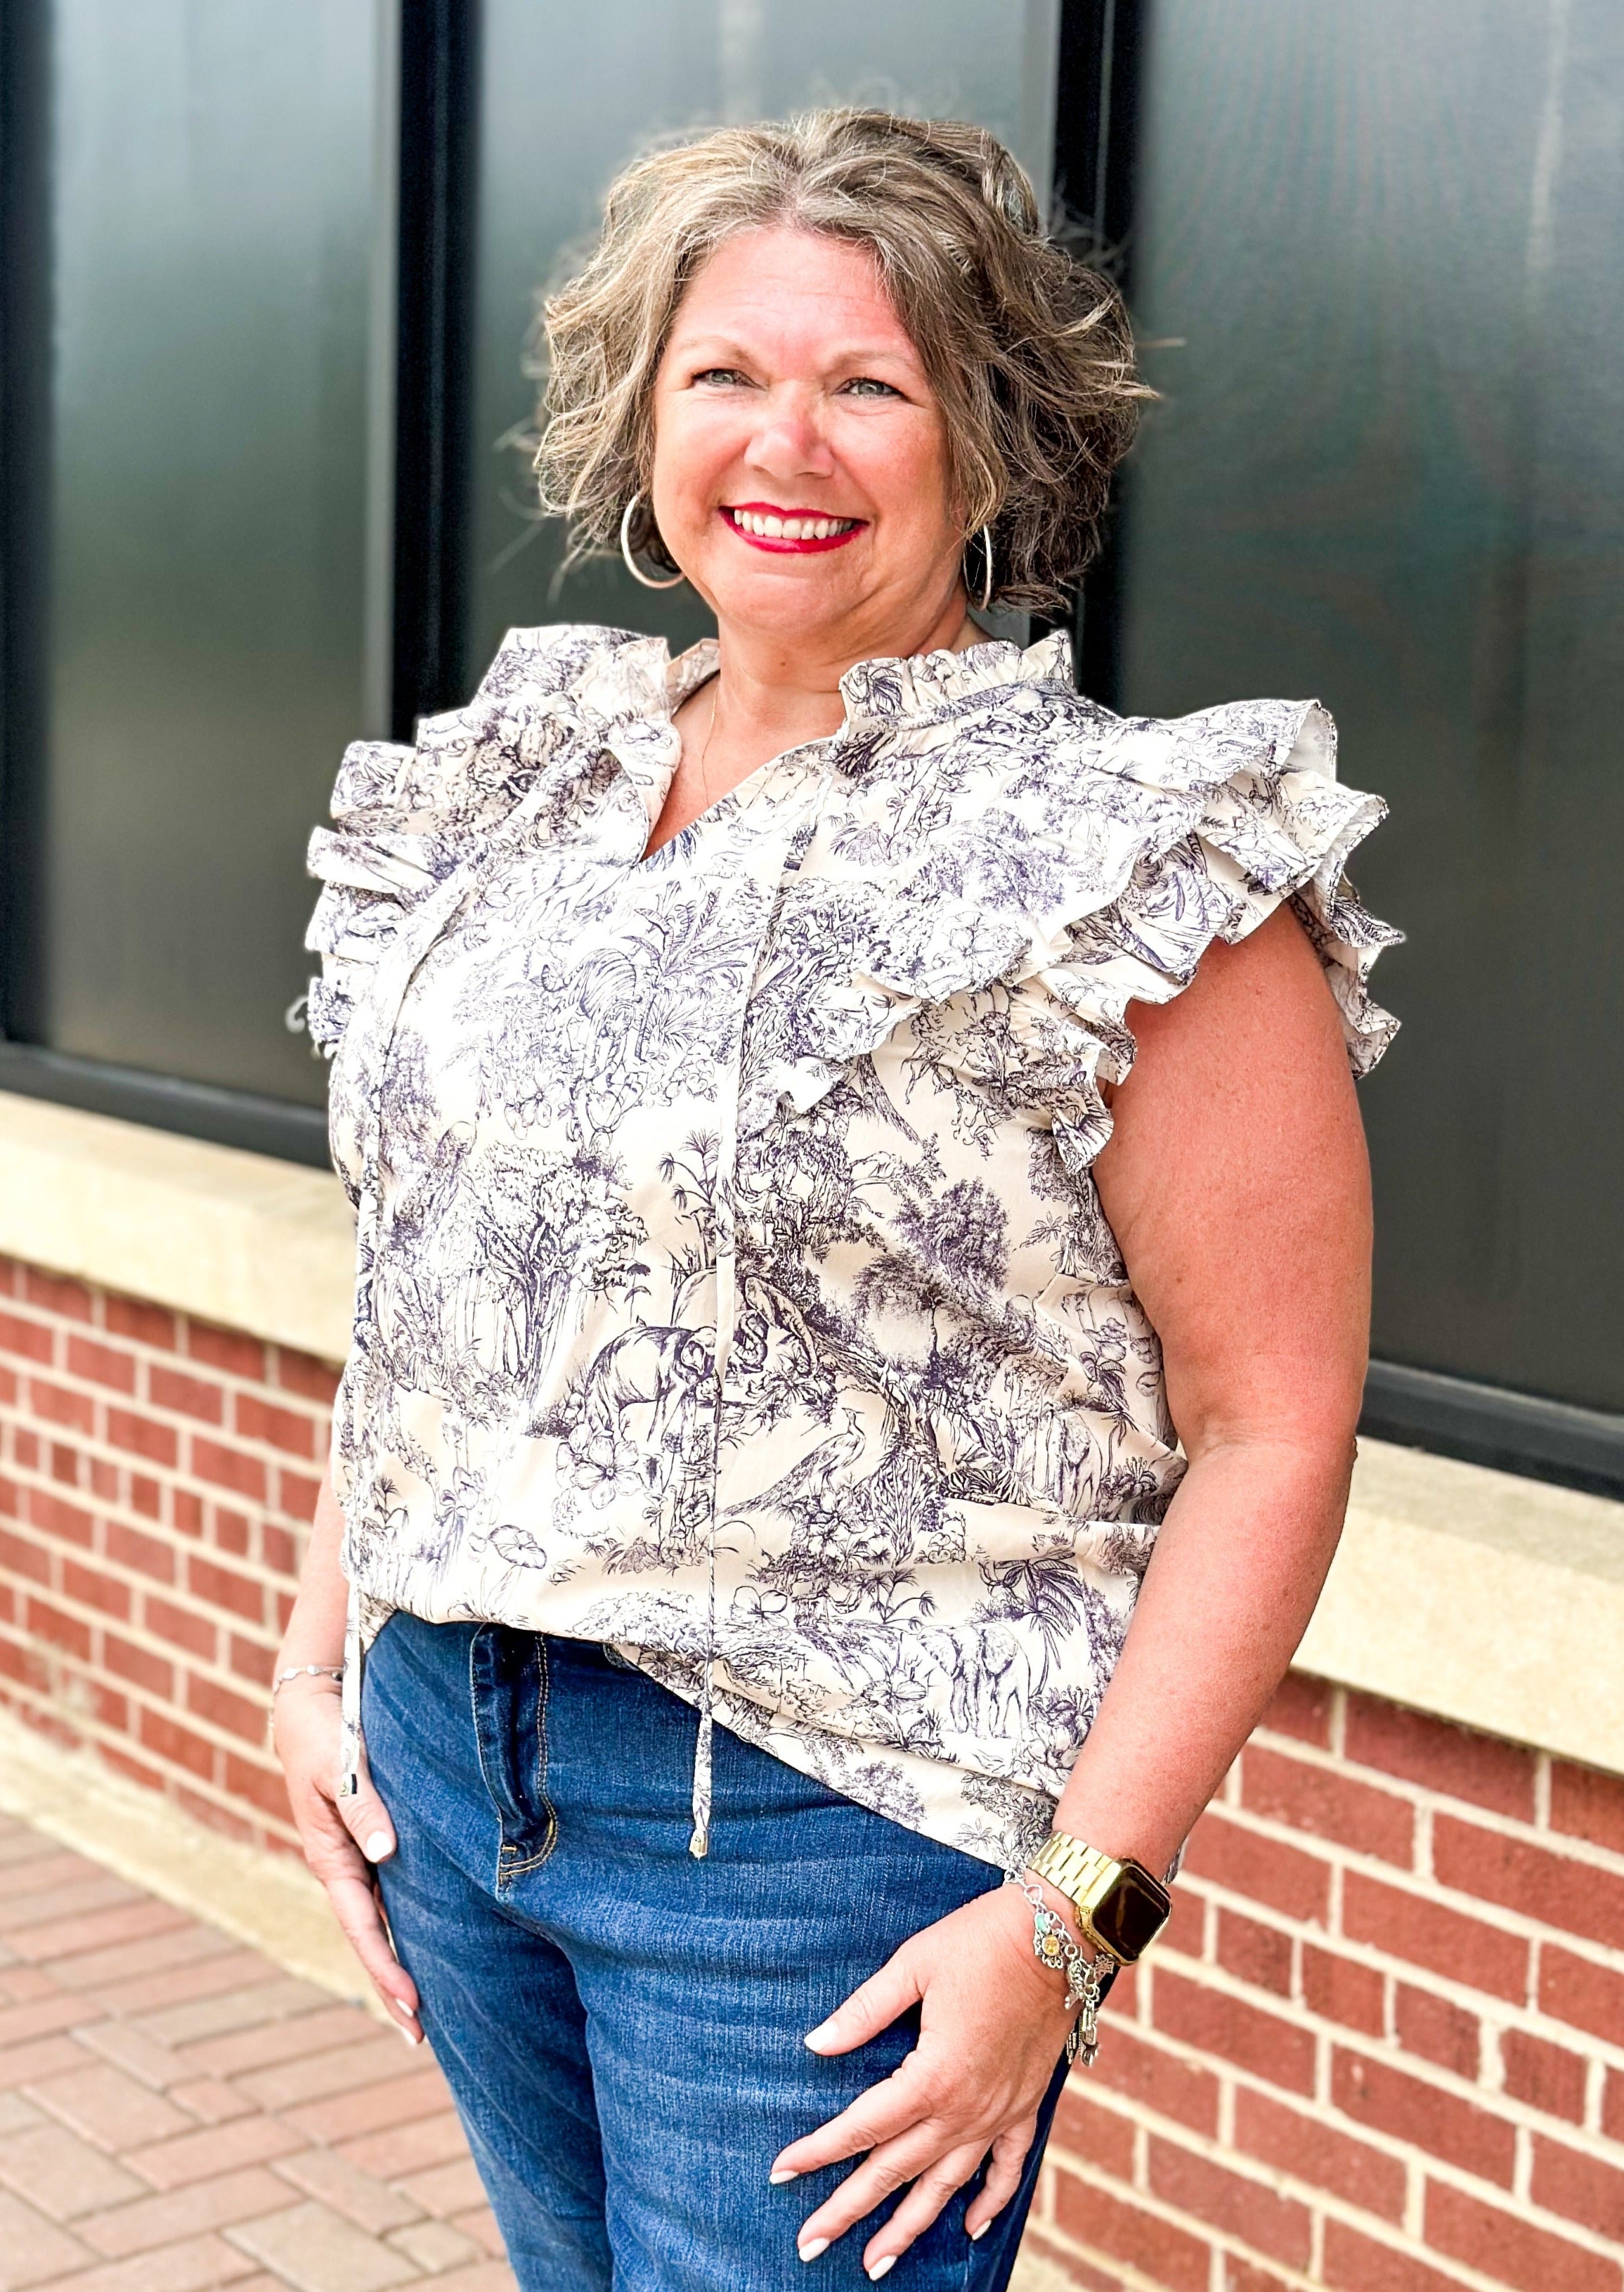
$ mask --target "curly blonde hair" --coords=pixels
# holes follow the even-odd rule
[[[1054,609],[1095,552],[1112,472],[1130,442],[1146,389],[1138,377],[1130,325],[1115,286],[1074,260],[1043,230],[1030,180],[995,136],[970,124],[912,120],[874,109],[817,110],[783,123],[726,128],[660,148],[626,168],[608,191],[600,240],[583,269],[542,303],[538,365],[544,380],[535,462],[543,511],[569,521],[572,560],[615,552],[626,503],[643,496],[635,544],[654,561],[676,571],[647,507],[654,460],[653,383],[678,304],[689,280],[724,239],[760,227],[788,226],[866,246],[919,353],[945,414],[952,478],[968,535],[992,529],[993,601],[1009,609]]]

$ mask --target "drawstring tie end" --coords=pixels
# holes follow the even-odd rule
[[[708,1852],[712,1808],[712,1659],[707,1659],[703,1675],[692,1792],[693,1828],[688,1850],[694,1860],[704,1859]]]

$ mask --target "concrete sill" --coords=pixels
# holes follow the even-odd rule
[[[0,1253],[335,1362],[343,1360],[349,1344],[354,1273],[354,1231],[348,1204],[334,1174],[18,1095],[0,1093]]]
[[[1363,1441],[1343,1543],[1297,1659],[1297,1667],[1484,1731],[1616,1772],[1624,1772],[1624,1504],[1385,1443]]]

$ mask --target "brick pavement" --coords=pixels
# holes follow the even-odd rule
[[[229,2285],[237,2292],[371,2292],[431,2282],[438,2292],[512,2292],[513,2281],[438,2067],[376,2021],[20,1823],[0,1816],[0,2292],[197,2292]]]

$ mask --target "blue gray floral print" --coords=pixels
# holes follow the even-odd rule
[[[1359,908],[1342,868],[1384,807],[1335,780],[1333,725],[1314,703],[1234,703],[1171,722],[1116,718],[1071,689],[1064,639],[866,663],[846,674],[841,730],[772,761],[655,855],[645,851],[680,752],[671,712],[715,670],[712,644],[670,661],[663,642],[590,626],[512,632],[470,707],[422,723],[414,747],[353,746],[310,860],[325,886],[312,924],[311,1033],[333,1051],[332,1144],[358,1214],[358,1304],[334,1451],[352,1598],[349,1725],[358,1727],[359,1655],[392,1610],[606,1642],[700,1709],[693,1851],[706,1848],[712,1718],[862,1805],[992,1863],[1019,1862],[1041,1834],[1112,1673],[1156,1532],[1183,1470],[1154,1332],[1134,1295],[1089,1175],[1134,1052],[1127,1007],[1176,997],[1214,939],[1240,940],[1289,899],[1324,964],[1356,1072],[1373,1065],[1395,1029],[1364,989],[1388,932]]]

